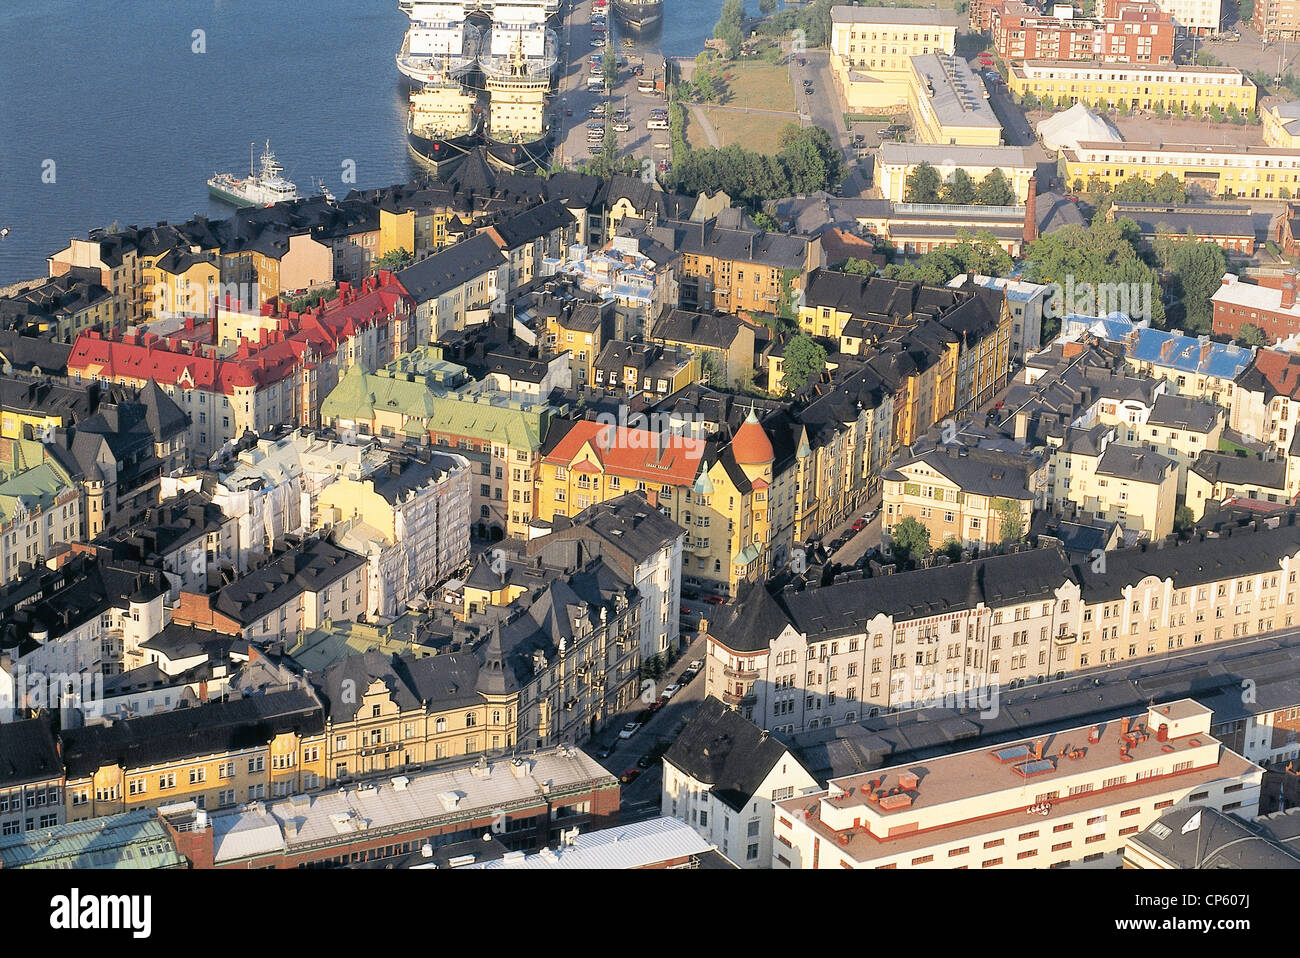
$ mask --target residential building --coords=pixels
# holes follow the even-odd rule
[[[632,492],[588,507],[571,518],[557,513],[550,522],[535,521],[526,546],[527,555],[542,555],[554,565],[576,565],[580,556],[599,556],[635,586],[641,597],[640,652],[642,662],[677,646],[680,636],[681,583],[686,544],[690,533],[652,506],[644,492]],[[572,551],[572,561],[564,561]]]
[[[120,302],[110,289],[101,284],[101,271],[96,268],[75,266],[39,285],[0,299],[0,327],[28,335],[36,335],[61,342],[69,342],[84,329],[112,330],[117,327],[123,317],[113,309]]]
[[[503,295],[509,292],[508,280],[510,261],[494,238],[484,232],[435,253],[396,274],[397,279],[415,301],[415,341],[417,345],[435,341],[451,330],[463,329],[495,306],[499,309],[504,307]]]
[[[142,810],[118,815],[108,815],[0,838],[0,866],[7,870],[40,869],[93,869],[116,868],[147,869],[182,869],[188,865],[177,852],[171,837],[154,810]]]
[[[1300,7],[1295,0],[1260,0],[1253,9],[1253,24],[1265,41],[1274,41],[1280,39],[1294,39],[1300,36]]]
[[[695,354],[703,366],[702,373],[721,378],[725,386],[733,385],[752,373],[754,368],[754,327],[735,316],[727,313],[704,313],[681,309],[674,309],[659,319],[649,337],[653,342]]]
[[[648,401],[656,401],[678,392],[700,378],[699,363],[694,353],[681,347],[611,340],[604,347],[594,363],[594,388],[603,389],[630,400],[640,395]]]
[[[1084,142],[1075,148],[1065,147],[1060,152],[1064,181],[1071,184],[1103,183],[1112,187],[1136,175],[1152,182],[1168,173],[1182,185],[1201,189],[1212,197],[1274,199],[1300,190],[1300,152],[1287,148],[1218,144],[1163,142]]]
[[[883,531],[888,534],[903,518],[913,518],[929,529],[932,548],[938,548],[951,539],[965,549],[988,549],[1022,537],[1028,531],[1039,496],[1041,464],[1027,456],[950,444],[923,450],[906,448],[883,475]]]
[[[1006,278],[992,277],[976,274],[960,274],[948,283],[951,288],[963,288],[969,281],[980,287],[1002,290],[1011,322],[1009,349],[1010,363],[1019,364],[1040,348],[1043,313],[1051,291],[1051,286]]]
[[[11,581],[24,572],[54,556],[59,546],[80,539],[82,530],[81,497],[77,483],[54,455],[38,442],[23,440],[12,440],[0,444],[12,458],[0,464],[0,581]]]
[[[1230,452],[1225,453],[1206,449],[1200,454],[1187,472],[1185,502],[1197,521],[1203,516],[1208,505],[1217,504],[1234,497],[1243,497],[1267,502],[1289,504],[1295,500],[1296,490],[1292,488],[1297,479],[1293,476],[1288,478],[1288,459],[1276,456],[1266,457],[1257,455],[1239,456]]]
[[[1117,722],[1060,731],[1048,752],[1045,739],[1030,739],[997,748],[958,752],[928,761],[923,769],[899,765],[868,774],[832,779],[826,791],[778,803],[774,868],[1044,868],[1083,865],[1115,867],[1129,840],[1171,807],[1193,805],[1251,815],[1258,804],[1262,769],[1232,752],[1209,733],[1210,710],[1191,699],[1184,699]]]
[[[366,611],[367,559],[316,537],[300,541],[291,538],[276,544],[267,563],[240,576],[225,572],[226,581],[213,593],[205,594],[183,591],[171,617],[174,622],[210,629],[225,630],[262,643],[286,639],[329,620],[355,618]]]
[[[1001,58],[1009,63],[1022,60],[1082,60],[1132,64],[1172,64],[1174,60],[1175,25],[1173,19],[1155,3],[1142,0],[1108,0],[1095,18],[1075,17],[1072,8],[1053,7],[1053,12],[1065,9],[1065,16],[1046,15],[1038,9],[1015,0],[987,0],[988,24],[994,46]]]
[[[1296,302],[1297,277],[1294,269],[1289,269],[1283,276],[1279,286],[1242,282],[1237,275],[1229,273],[1223,276],[1222,283],[1211,298],[1213,310],[1213,334],[1237,337],[1243,325],[1250,324],[1261,330],[1270,343],[1300,333],[1300,307]]]
[[[958,18],[947,12],[914,9],[900,10],[878,7],[835,6],[831,8],[830,63],[834,82],[851,109],[871,109],[906,103],[911,83],[911,61],[913,57],[941,54],[950,56],[954,53]]]
[[[36,717],[14,721],[8,713],[0,728],[0,752],[7,758],[0,778],[0,849],[14,836],[30,835],[38,830],[60,826],[65,822],[63,795],[64,778],[63,765],[58,745],[52,731],[51,717],[42,710]],[[7,869],[11,865],[0,850],[0,859]],[[5,703],[6,712],[12,703]]]
[[[1118,522],[1131,532],[1155,540],[1172,533],[1179,482],[1179,464],[1174,459],[1115,441],[1115,431],[1102,424],[1086,429],[1068,428],[1064,440],[1053,448],[1049,465],[1049,475],[1054,505],[1059,510],[1067,510],[1071,516]]]
[[[815,791],[818,783],[780,740],[746,721],[716,698],[708,697],[664,755],[661,789],[661,813],[687,823],[704,839],[743,868],[771,868],[774,802]]]

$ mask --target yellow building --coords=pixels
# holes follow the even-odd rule
[[[144,281],[145,319],[177,314],[206,316],[212,297],[218,295],[222,278],[219,260],[214,254],[198,253],[177,247],[145,265],[142,271]]]
[[[877,158],[876,177],[884,198],[897,202],[905,201],[907,177],[924,162],[935,168],[944,181],[950,179],[958,168],[964,169],[977,183],[995,169],[1001,169],[1014,191],[1017,205],[1025,204],[1036,173],[1036,162],[1029,150],[1022,147],[924,144],[887,142],[882,145]]]
[[[1172,533],[1179,482],[1179,470],[1176,461],[1155,452],[1118,443],[1113,430],[1103,423],[1088,429],[1069,427],[1062,438],[1049,437],[1048,485],[1051,497],[1058,510],[1079,516],[1120,523],[1126,529],[1156,540]]]
[[[883,476],[884,529],[888,531],[904,518],[914,518],[929,530],[931,546],[937,548],[952,539],[965,548],[984,549],[997,546],[1007,539],[1018,539],[1029,529],[1035,502],[1036,470],[1032,461],[1020,456],[988,450],[959,448],[952,446],[903,457]]]
[[[766,574],[769,562],[770,498],[775,456],[770,440],[752,412],[714,461],[704,459],[706,441],[586,420],[576,422],[542,459],[538,472],[536,500],[540,519],[576,515],[589,506],[639,489],[674,521],[688,530],[682,569],[683,582],[734,595],[740,583]]]
[[[834,80],[850,111],[874,110],[902,105],[907,102],[911,58],[934,53],[953,54],[959,18],[932,10],[836,6],[831,9],[830,65]]]
[[[1151,181],[1168,172],[1186,186],[1197,186],[1213,196],[1272,199],[1280,197],[1283,189],[1294,195],[1300,192],[1300,149],[1219,144],[1095,143],[1083,142],[1075,149],[1062,149],[1060,162],[1066,182],[1087,184],[1095,180],[1112,187],[1131,177],[1139,176]]]
[[[1300,149],[1300,109],[1300,100],[1274,104],[1262,110],[1260,114],[1264,143],[1270,146],[1288,149]]]
[[[1286,457],[1266,458],[1259,456],[1242,456],[1210,450],[1202,452],[1187,471],[1185,503],[1192,511],[1194,518],[1200,520],[1209,502],[1219,503],[1228,498],[1241,497],[1272,503],[1287,503],[1293,498],[1288,488],[1289,461]]]
[[[907,102],[918,142],[955,145],[996,146],[1002,144],[1002,128],[988,101],[984,84],[963,58],[944,54],[931,54],[912,57],[909,62]]]
[[[606,343],[608,330],[613,326],[612,310],[600,303],[584,302],[567,302],[556,300],[542,306],[541,315],[545,323],[544,346],[547,355],[558,355],[567,350],[570,354],[570,367],[575,388],[583,388],[593,384],[595,363]]]
[[[1090,107],[1151,110],[1158,104],[1168,111],[1176,105],[1185,112],[1191,111],[1197,103],[1206,111],[1214,104],[1226,112],[1231,104],[1244,113],[1255,112],[1259,92],[1252,80],[1240,71],[1229,67],[1211,67],[1062,61],[1028,60],[1010,67],[1007,84],[1009,90],[1018,96],[1030,94],[1040,99],[1049,96],[1060,106],[1081,102]]]
[[[124,720],[111,726],[91,725],[62,732],[67,780],[65,792],[68,822],[187,801],[196,801],[201,809],[215,810],[253,801],[297,794],[320,787],[327,779],[327,750],[321,708],[314,695],[302,688]]]

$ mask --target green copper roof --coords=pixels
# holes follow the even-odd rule
[[[63,469],[51,461],[12,474],[0,482],[0,523],[7,524],[12,521],[21,504],[23,512],[30,513],[47,510],[59,495],[72,485],[70,478]]]

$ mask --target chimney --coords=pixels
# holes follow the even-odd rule
[[[1289,309],[1294,308],[1296,292],[1296,271],[1293,269],[1288,269],[1283,276],[1281,287],[1281,301],[1280,306],[1284,309]]]
[[[1026,246],[1037,238],[1036,201],[1036,181],[1031,177],[1027,194],[1025,220],[1023,226],[1023,241]]]

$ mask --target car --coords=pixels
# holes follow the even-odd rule
[[[643,769],[648,769],[650,765],[654,762],[654,758],[653,754],[648,752],[638,758],[637,763],[638,768]]]
[[[633,68],[633,75],[638,76],[642,76],[644,73],[644,69],[642,65],[638,65]]]
[[[851,526],[853,532],[860,532],[866,527],[867,521],[859,517]]]
[[[629,784],[637,779],[641,773],[640,769],[633,767],[626,770],[619,779],[624,784]]]
[[[573,117],[573,110],[570,108],[566,108],[565,113],[565,117]]]
[[[690,683],[699,673],[686,670],[679,676],[677,685],[684,686]]]
[[[697,672],[703,669],[704,665],[704,660],[692,660],[688,665],[688,670],[696,671]]]
[[[800,56],[797,60],[797,64],[802,67],[806,66],[806,62],[807,62],[805,57]]]
[[[600,47],[605,45],[605,39],[597,37],[593,37],[590,42],[590,46],[595,47]]]
[[[865,141],[865,134],[859,133],[855,135],[855,140],[860,143]]]
[[[642,722],[629,722],[624,725],[619,734],[619,739],[630,739],[642,726]]]
[[[804,92],[807,95],[813,95],[815,91],[811,86],[807,86],[809,87],[805,87]]]
[[[617,748],[617,743],[611,743],[601,747],[597,753],[597,757],[602,759],[610,757]]]
[[[655,713],[661,709],[665,703],[662,699],[657,699],[647,708],[651,713]]]
[[[630,125],[626,122],[616,122],[613,127],[616,132],[629,132],[631,129]]]
[[[681,615],[688,615],[693,614],[693,610],[686,606],[682,605],[679,610]]]
[[[862,518],[865,522],[869,523],[876,518],[879,513],[879,509],[872,509],[865,513]]]
[[[704,602],[714,605],[720,605],[725,604],[727,600],[724,596],[716,595],[709,595],[704,598]]]
[[[813,81],[810,79],[804,79],[802,82],[805,87],[809,87],[813,85]]]
[[[993,405],[992,409],[996,411],[1001,410],[1005,404],[1005,400],[999,400]]]
[[[664,699],[670,699],[681,690],[682,686],[680,682],[672,683],[664,689],[662,695]]]

